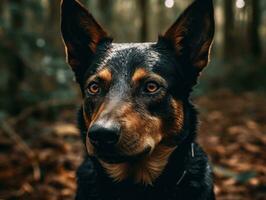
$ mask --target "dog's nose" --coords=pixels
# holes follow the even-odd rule
[[[120,133],[120,129],[119,127],[114,125],[109,127],[106,127],[98,125],[94,125],[89,129],[88,136],[89,138],[91,143],[96,146],[100,145],[114,145],[118,142]]]

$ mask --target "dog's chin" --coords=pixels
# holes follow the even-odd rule
[[[111,164],[115,164],[129,162],[134,162],[141,159],[142,158],[150,153],[152,149],[151,147],[146,147],[144,150],[138,153],[132,155],[128,155],[116,152],[104,152],[96,151],[95,156],[96,154],[97,159],[99,159],[107,163]]]

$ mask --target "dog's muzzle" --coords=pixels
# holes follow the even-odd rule
[[[114,124],[107,126],[105,126],[96,124],[92,126],[91,126],[88,132],[88,136],[91,143],[96,149],[100,148],[101,149],[105,149],[112,148],[118,143],[120,135],[120,128],[118,125]]]
[[[151,147],[144,148],[143,151],[138,153],[134,155],[126,155],[118,148],[120,140],[121,130],[120,126],[115,123],[112,123],[108,122],[103,124],[99,123],[95,123],[95,124],[91,126],[87,133],[87,136],[91,144],[93,145],[94,149],[95,156],[104,161],[110,163],[119,163],[127,161],[133,161],[140,158],[141,157],[148,154],[151,150]]]

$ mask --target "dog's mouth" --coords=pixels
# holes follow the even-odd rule
[[[140,159],[147,155],[151,152],[152,148],[150,147],[146,147],[144,150],[136,154],[132,155],[126,155],[114,149],[105,150],[105,151],[98,149],[95,150],[95,156],[99,159],[107,163],[113,164],[117,163],[130,162],[135,162],[135,161]]]

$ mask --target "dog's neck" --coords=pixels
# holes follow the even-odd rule
[[[122,181],[126,179],[131,178],[137,183],[141,183],[145,185],[152,185],[156,178],[160,177],[159,176],[165,168],[168,162],[168,160],[170,156],[175,149],[177,147],[170,147],[162,145],[158,145],[151,154],[144,157],[135,163],[127,163],[111,164],[101,161],[100,162],[103,167],[111,178],[118,182]]]

